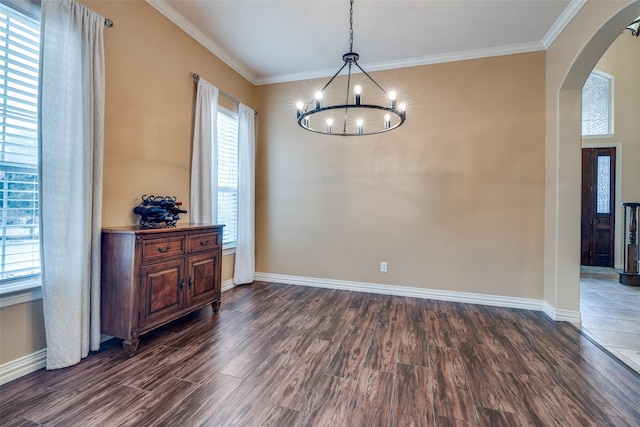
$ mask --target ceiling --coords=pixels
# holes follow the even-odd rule
[[[371,71],[541,50],[546,49],[583,5],[584,0],[357,0],[354,4],[353,26],[354,30],[353,51],[359,53],[361,67]],[[343,63],[341,55],[349,50],[349,0],[148,0],[146,1],[255,85],[332,76]]]

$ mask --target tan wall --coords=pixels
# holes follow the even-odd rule
[[[103,226],[133,225],[137,220],[131,212],[142,194],[176,195],[189,211],[190,169],[195,86],[189,72],[196,72],[216,86],[252,108],[254,103],[254,86],[226,65],[150,6],[142,0],[118,1],[86,1],[81,2],[103,16],[116,22],[113,28],[105,29],[106,90],[103,214]],[[1,331],[0,342],[0,364],[37,351],[45,347],[41,300],[31,303],[18,305],[0,310]],[[223,281],[231,278],[233,273],[233,254],[223,258]],[[189,222],[188,214],[181,221]]]
[[[222,261],[222,277],[221,279],[223,283],[233,278],[234,271],[235,255],[231,254],[226,256],[223,256]]]
[[[408,103],[408,120],[402,128],[388,134],[352,138],[330,137],[306,133],[294,121],[296,97],[309,96],[322,81],[277,84],[257,87],[261,124],[259,135],[257,166],[257,271],[261,272],[528,298],[543,297],[544,125],[545,52],[515,55],[402,69],[372,74],[384,88],[395,86]],[[379,262],[389,262],[389,273],[379,273]]]
[[[18,304],[0,309],[0,365],[38,351],[46,347],[43,316],[42,301],[38,300],[30,303]]]
[[[103,225],[108,226],[135,223],[136,217],[130,212],[143,194],[175,195],[184,203],[185,209],[189,210],[190,169],[194,104],[196,86],[190,76],[190,72],[196,72],[213,84],[253,108],[254,86],[247,81],[145,2],[137,0],[124,2],[116,1],[84,1],[95,11],[114,20],[114,27],[105,31],[106,81],[105,154],[103,210]]]
[[[596,70],[602,71],[614,77],[614,134],[612,138],[584,138],[583,142],[602,144],[614,142],[622,143],[622,202],[640,202],[640,136],[638,129],[640,90],[640,39],[631,36],[629,32],[625,30],[614,42],[605,53],[595,67]]]

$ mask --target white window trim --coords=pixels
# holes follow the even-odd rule
[[[615,112],[614,95],[615,91],[614,80],[614,76],[602,71],[594,69],[591,74],[595,74],[608,80],[609,82],[609,125],[609,129],[610,133],[606,134],[598,135],[582,135],[582,139],[587,139],[591,140],[596,139],[604,139],[613,138],[615,135],[615,128],[614,130],[615,121],[614,116]]]
[[[604,134],[602,135],[584,135],[583,134],[582,139],[587,140],[606,139],[610,139],[614,138],[614,134]]]
[[[3,308],[15,305],[42,299],[41,276],[37,276],[16,281],[12,283],[4,283],[0,289],[0,308]]]

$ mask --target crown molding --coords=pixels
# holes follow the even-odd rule
[[[151,6],[180,28],[235,71],[251,83],[256,85],[256,78],[249,70],[228,53],[199,30],[185,18],[168,4],[165,0],[144,0]]]
[[[565,9],[552,26],[543,38],[542,42],[546,51],[549,47],[584,5],[586,4],[587,0],[571,0],[570,4]]]
[[[366,68],[367,72],[374,71],[380,71],[403,68],[476,59],[532,52],[546,50],[541,42],[530,42],[489,48],[438,54],[385,62],[362,64],[363,68]],[[320,78],[324,78],[332,76],[335,72],[335,68],[330,69],[318,70],[310,72],[257,78],[255,84],[262,85]],[[351,74],[359,72],[356,71]]]
[[[379,71],[443,63],[500,56],[546,50],[578,12],[583,7],[587,0],[572,0],[544,37],[542,41],[516,44],[489,48],[446,53],[377,63],[363,64],[367,71]],[[164,0],[144,0],[151,6],[193,38],[240,75],[256,86],[329,77],[335,73],[335,68],[299,73],[259,77],[254,76],[250,70],[199,30]]]

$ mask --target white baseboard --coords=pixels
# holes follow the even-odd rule
[[[306,277],[266,273],[255,273],[255,280],[287,284],[362,292],[448,301],[493,306],[541,311],[555,321],[568,321],[574,323],[580,320],[580,313],[566,310],[558,310],[543,300],[524,298],[441,290],[390,285]]]
[[[572,323],[578,326],[582,325],[581,324],[581,313],[578,311],[574,311],[558,309],[554,307],[545,301],[544,300],[543,306],[543,310],[546,315],[552,319],[556,321],[564,321]]]
[[[221,285],[221,292],[224,292],[231,289],[235,287],[235,286],[232,279],[231,279],[224,281]]]
[[[46,348],[22,357],[4,364],[0,366],[0,385],[2,385],[28,374],[44,368],[46,365]]]
[[[380,294],[401,296],[494,306],[542,311],[553,320],[570,322],[579,325],[581,321],[580,311],[574,311],[557,309],[543,300],[483,294],[449,291],[390,285],[316,278],[266,273],[255,273],[255,280],[287,284]],[[0,385],[41,369],[46,366],[46,348],[4,364],[0,366]],[[224,281],[221,285],[221,291],[224,292],[235,287],[231,279]],[[100,341],[104,341],[112,337],[104,335]]]

